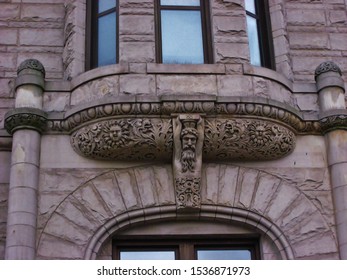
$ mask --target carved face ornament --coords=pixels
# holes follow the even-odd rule
[[[187,128],[183,129],[181,134],[182,142],[182,152],[181,156],[182,170],[184,172],[190,171],[193,172],[195,168],[196,155],[195,152],[197,140],[197,132],[195,128]]]
[[[118,122],[120,123],[115,123],[111,124],[108,126],[106,126],[104,130],[105,134],[105,141],[108,146],[113,147],[118,147],[125,146],[128,140],[129,132],[129,130],[127,126],[124,122]]]

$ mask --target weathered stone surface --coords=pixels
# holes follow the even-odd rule
[[[120,29],[120,35],[154,35],[154,20],[153,16],[145,15],[147,16],[141,15],[143,16],[131,15],[126,15],[128,16],[124,16],[120,17],[120,26],[124,27]]]
[[[57,29],[42,29],[38,30],[32,29],[21,29],[19,32],[19,44],[24,46],[26,45],[33,46],[37,45],[42,46],[63,46],[64,42],[63,37],[63,30]]]
[[[155,83],[155,76],[153,75],[136,75],[130,74],[128,75],[122,75],[119,82],[120,84],[120,93],[125,94],[150,94],[155,95],[156,90]]]
[[[274,178],[274,177],[270,175],[262,174],[262,175],[258,177],[258,182],[257,188],[254,194],[253,200],[251,205],[251,209],[261,213],[264,213],[269,204],[273,199],[273,194],[277,192],[277,189],[280,183],[280,179],[278,178]]]
[[[118,95],[119,91],[119,76],[111,76],[91,81],[86,84],[79,87],[71,93],[71,105],[76,105],[85,103],[108,96],[113,96]]]
[[[218,94],[220,96],[243,96],[252,95],[252,79],[249,77],[241,75],[224,75],[222,76],[217,76]]]
[[[158,75],[157,78],[157,95],[174,94],[187,94],[187,95],[196,93],[197,94],[208,94],[217,95],[217,87],[216,76],[212,75],[197,75],[193,76],[183,75]]]
[[[60,237],[56,237],[49,234],[43,234],[40,238],[40,242],[37,251],[37,259],[81,259],[83,258],[84,251],[82,246],[74,243],[68,240],[61,239]]]
[[[148,42],[120,42],[119,46],[119,50],[120,62],[154,62],[155,60],[155,44],[154,42],[150,42],[146,41]]]
[[[324,25],[325,23],[325,14],[323,8],[322,10],[318,9],[308,9],[310,10],[302,9],[289,9],[287,13],[287,20],[289,24],[298,25],[313,26],[317,26]]]
[[[292,48],[309,49],[327,49],[330,47],[328,34],[320,33],[304,32],[306,33],[294,32],[296,33],[292,32],[289,35],[289,41]]]
[[[244,43],[216,43],[215,46],[215,62],[218,63],[242,63],[246,62],[249,58],[249,52],[248,45]]]

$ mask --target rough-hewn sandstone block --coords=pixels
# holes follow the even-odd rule
[[[8,4],[0,3],[0,19],[5,20],[10,19],[14,19],[19,17],[20,12],[20,8],[19,4]]]
[[[64,45],[63,30],[61,29],[21,29],[19,33],[19,41],[20,45],[39,46],[55,46],[55,47]]]
[[[119,18],[120,31],[120,35],[129,35],[129,34],[133,35],[138,34],[146,35],[150,35],[154,34],[154,17],[150,15],[136,16],[138,15],[124,15]]]
[[[18,33],[17,29],[11,28],[2,28],[1,26],[0,31],[1,45],[15,45],[17,42],[17,33]],[[1,9],[1,5],[0,7]]]
[[[328,34],[324,33],[320,33],[306,32],[304,33],[300,32],[297,32],[293,33],[289,33],[289,41],[292,48],[316,49],[325,49],[329,48],[329,41]]]
[[[62,21],[64,18],[65,14],[65,10],[63,5],[42,4],[38,5],[32,4],[24,4],[22,10],[21,17],[24,19],[30,19],[35,21],[39,20],[50,21]]]
[[[155,43],[153,42],[120,42],[119,50],[120,56],[120,62],[154,62],[155,60]]]
[[[215,46],[215,62],[218,63],[235,63],[246,62],[249,58],[249,51],[248,44],[242,43],[216,43]]]
[[[287,19],[288,23],[295,25],[304,25],[308,26],[317,25],[324,25],[325,23],[325,14],[324,9],[289,9],[287,13]]]

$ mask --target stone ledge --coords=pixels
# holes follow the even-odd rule
[[[245,75],[249,75],[256,76],[268,79],[270,79],[277,82],[281,84],[291,91],[292,93],[293,89],[293,83],[282,75],[275,71],[267,68],[262,67],[258,67],[247,64],[243,64],[243,72]]]
[[[71,83],[71,90],[75,89],[76,88],[84,83],[99,78],[116,74],[124,74],[129,73],[129,65],[124,63],[119,63],[121,64],[115,64],[96,68],[89,71],[85,72],[72,80]]]

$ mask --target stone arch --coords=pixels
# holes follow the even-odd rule
[[[105,241],[119,230],[149,222],[174,219],[179,220],[181,216],[176,211],[171,165],[155,165],[111,170],[98,175],[84,183],[66,197],[55,209],[44,226],[39,238],[37,252],[38,258],[76,259],[93,258]],[[196,214],[191,214],[191,219],[203,219],[218,222],[240,222],[253,227],[270,238],[281,253],[283,259],[317,258],[318,254],[331,258],[337,258],[337,250],[336,241],[332,227],[316,205],[291,181],[260,170],[225,164],[208,164],[203,168],[202,177],[202,204],[201,211]]]

